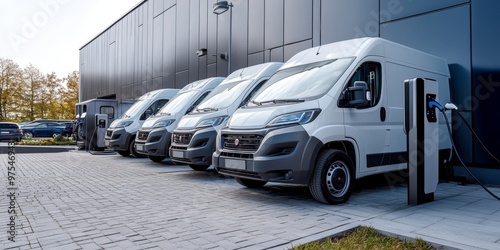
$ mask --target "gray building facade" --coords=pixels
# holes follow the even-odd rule
[[[500,48],[497,44],[500,37],[500,16],[496,13],[500,8],[500,1],[494,0],[348,0],[232,0],[232,20],[228,12],[218,15],[212,13],[213,0],[144,0],[80,49],[80,101],[100,97],[114,97],[119,100],[132,99],[152,90],[162,88],[180,88],[193,81],[214,76],[228,76],[228,61],[218,56],[228,51],[229,39],[232,45],[230,66],[232,70],[269,61],[286,61],[297,52],[311,47],[347,39],[367,36],[384,38],[445,58],[450,65],[452,100],[460,108],[479,136],[495,156],[500,155],[500,136],[498,112],[496,108],[500,105]],[[497,163],[483,150],[467,128],[460,120],[453,118],[453,125],[455,141],[463,160],[481,169],[489,169]],[[196,52],[206,48],[207,55],[198,57]]]

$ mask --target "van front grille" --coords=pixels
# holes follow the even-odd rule
[[[173,141],[174,143],[183,144],[189,144],[193,135],[194,134],[180,133],[174,133],[173,136]]]
[[[235,150],[252,151],[256,151],[259,147],[264,137],[262,135],[246,134],[223,134],[222,136],[224,141],[223,148],[226,149]]]

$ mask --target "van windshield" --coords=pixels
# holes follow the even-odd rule
[[[143,106],[146,105],[147,101],[146,99],[140,99],[132,105],[125,113],[120,116],[120,119],[133,117],[140,113]]]
[[[164,106],[161,108],[156,116],[162,116],[174,114],[180,112],[182,108],[186,106],[187,105],[191,105],[189,101],[194,99],[194,96],[200,91],[186,91],[188,92],[181,93],[171,100]]]
[[[244,80],[233,82],[229,82],[225,83],[223,82],[210,93],[201,104],[197,106],[193,112],[207,112],[220,110],[228,107],[236,101],[236,100],[248,86],[248,85],[252,83],[253,79]]]
[[[261,105],[265,103],[275,103],[291,101],[296,102],[316,99],[327,93],[335,84],[351,63],[354,58],[350,57],[346,58],[335,59],[301,65],[281,70],[275,73],[255,96],[255,97],[248,105]]]

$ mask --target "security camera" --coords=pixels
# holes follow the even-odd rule
[[[196,53],[198,57],[204,56],[207,55],[207,49],[203,49],[203,48],[199,50],[196,52]]]

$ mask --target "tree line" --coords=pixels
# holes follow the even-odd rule
[[[49,74],[45,74],[31,64],[24,68],[21,67],[11,59],[5,58],[0,58],[0,121],[11,121],[16,122],[39,119],[73,119],[75,112],[75,105],[78,101],[78,86],[79,76],[78,71],[74,71],[61,79],[53,72]]]

